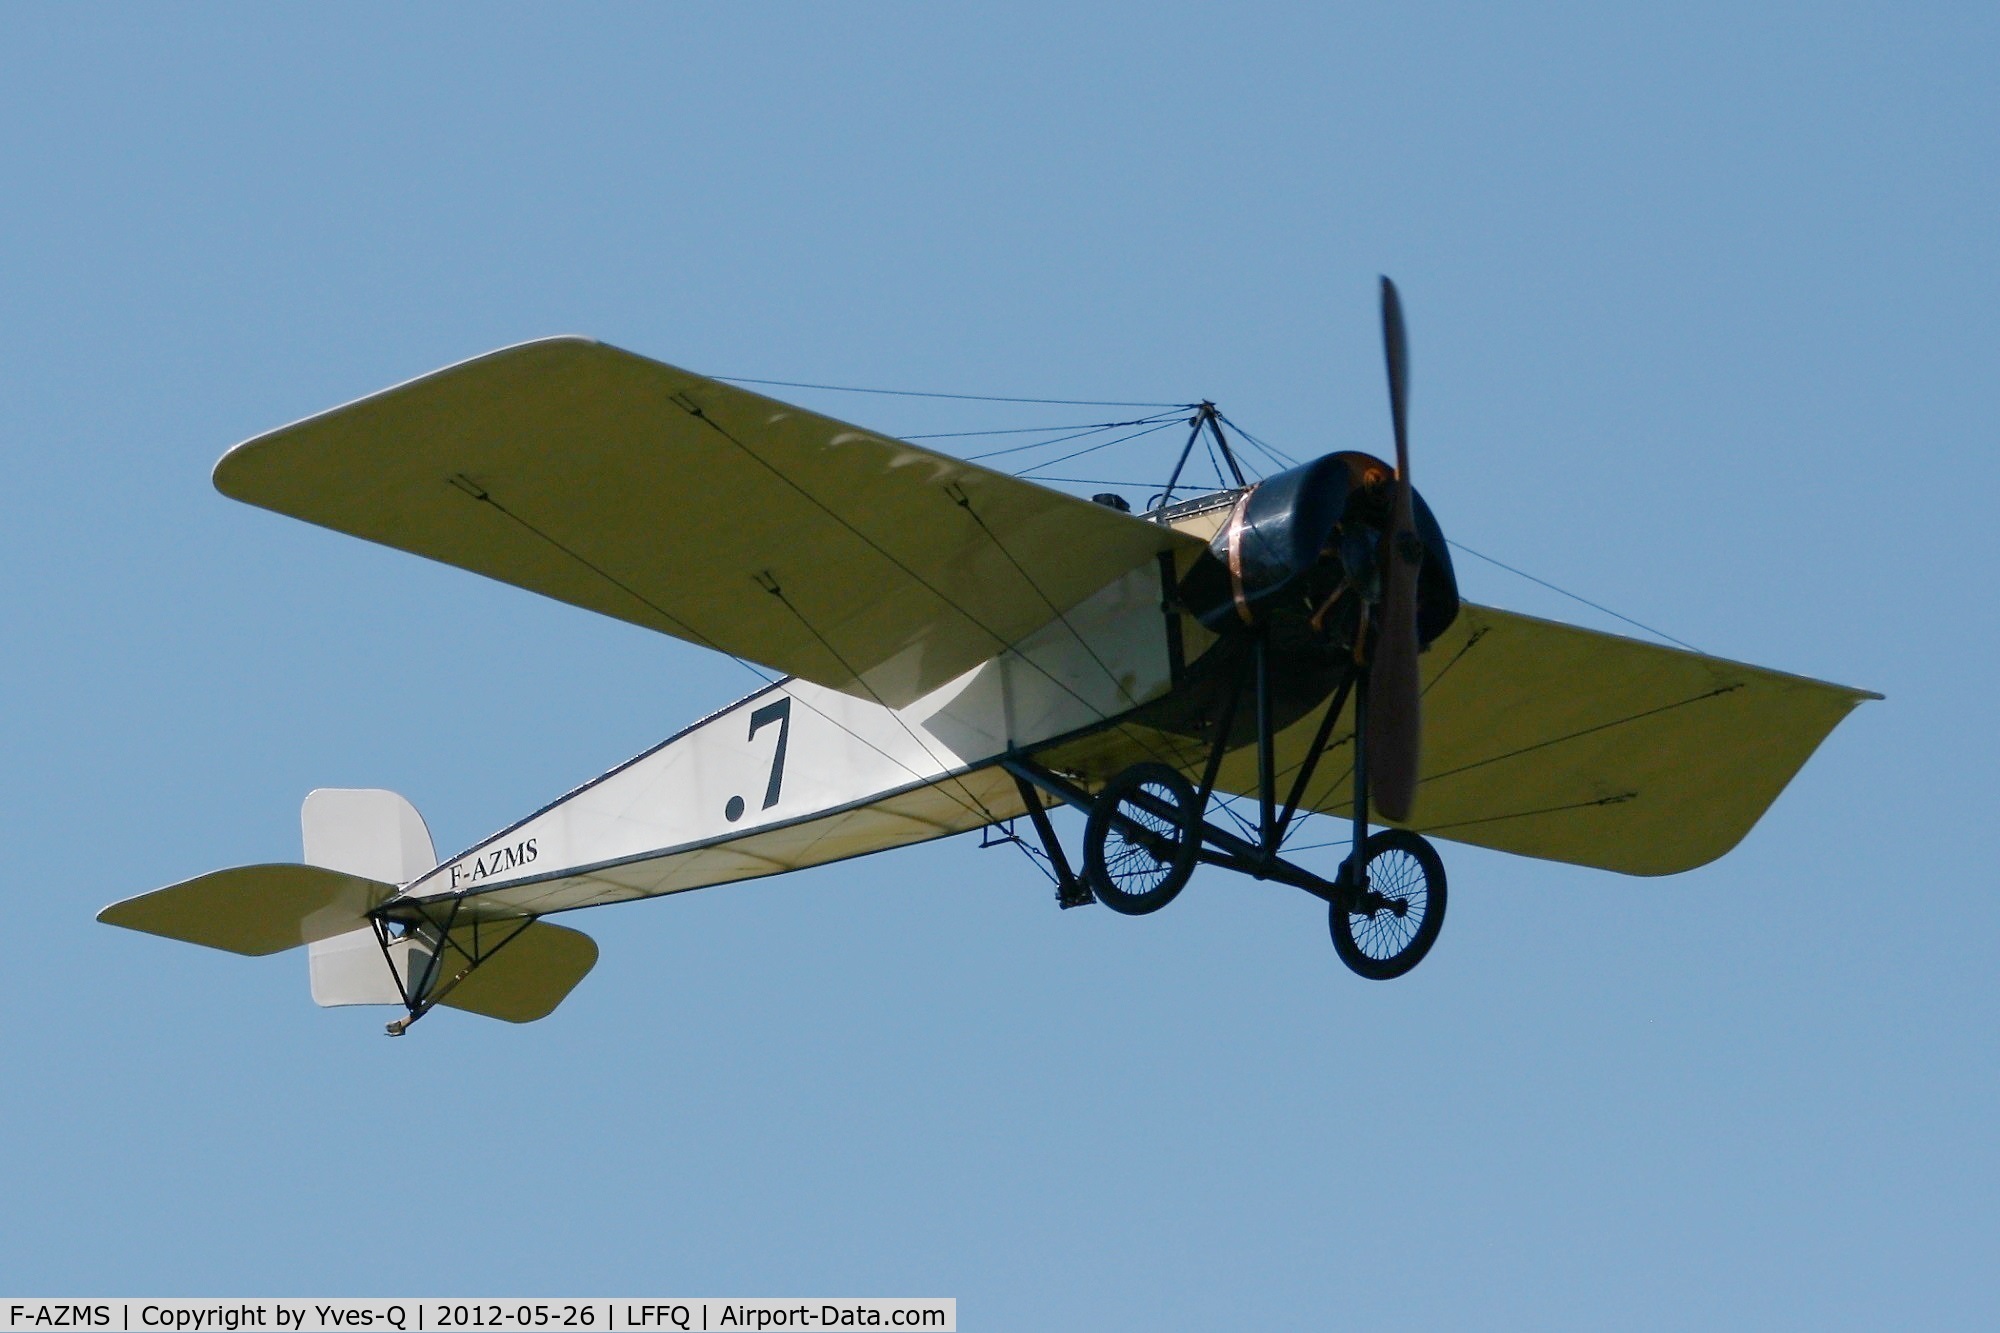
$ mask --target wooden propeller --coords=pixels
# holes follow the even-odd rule
[[[1407,820],[1417,787],[1421,730],[1417,624],[1417,577],[1423,550],[1414,525],[1407,432],[1408,355],[1401,307],[1396,286],[1385,275],[1381,280],[1383,330],[1396,454],[1396,470],[1392,517],[1382,545],[1383,594],[1368,678],[1367,747],[1371,794],[1376,808],[1389,821]]]

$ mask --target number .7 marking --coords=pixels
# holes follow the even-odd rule
[[[783,774],[788,742],[791,701],[790,696],[785,696],[756,710],[751,714],[748,738],[753,740],[760,730],[773,720],[779,724],[778,737],[766,790],[761,808],[768,809],[775,805],[780,798]]]

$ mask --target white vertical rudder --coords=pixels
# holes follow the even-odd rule
[[[305,863],[402,886],[431,870],[438,863],[428,829],[412,804],[395,792],[377,789],[316,789],[307,796],[301,811]],[[403,1003],[402,992],[371,927],[313,943],[309,949],[311,988],[314,1001],[321,1006]]]

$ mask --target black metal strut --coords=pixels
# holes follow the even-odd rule
[[[1199,860],[1301,889],[1331,903],[1339,900],[1339,886],[1279,856],[1265,857],[1261,847],[1202,818],[1197,827],[1204,843],[1199,852]],[[1030,759],[1012,758],[1000,761],[1009,772],[1086,813],[1096,809],[1097,800],[1076,784]],[[1128,797],[1134,804],[1161,818],[1176,819],[1180,814],[1142,789]],[[1117,826],[1138,837],[1152,836],[1153,831],[1115,812],[1110,816]]]
[[[1301,889],[1332,904],[1353,903],[1366,894],[1365,850],[1368,826],[1367,750],[1365,741],[1366,671],[1357,665],[1334,689],[1281,808],[1277,800],[1273,687],[1268,636],[1261,631],[1253,641],[1249,671],[1235,673],[1216,720],[1195,801],[1198,860]],[[1349,698],[1355,703],[1353,849],[1332,882],[1279,855],[1283,844]],[[1254,842],[1215,824],[1205,816],[1228,748],[1244,689],[1254,691],[1258,781],[1259,819]],[[1058,877],[1059,900],[1067,907],[1069,893],[1090,894],[1088,886],[1074,877],[1035,791],[1036,787],[1089,815],[1100,802],[1077,783],[1022,755],[1000,761],[1014,777]],[[1182,814],[1141,788],[1125,798],[1148,813],[1172,821]],[[1154,833],[1115,810],[1108,815],[1116,827],[1143,840]]]
[[[468,895],[453,896],[441,925],[423,903],[407,901],[377,909],[370,917],[377,941],[408,1015],[385,1026],[388,1035],[401,1036],[471,974],[520,935],[539,918],[533,915],[523,916],[488,949],[480,938],[483,919],[475,914],[470,917],[470,947],[452,935]],[[407,936],[430,948],[419,978],[407,984],[397,966],[392,947],[399,939],[390,934],[391,921],[400,921],[410,929]],[[439,978],[447,948],[464,958],[465,966],[440,984]],[[415,914],[415,921],[387,914],[390,906]]]
[[[1170,504],[1179,479],[1191,455],[1192,450],[1206,429],[1220,452],[1239,488],[1249,484],[1232,447],[1221,428],[1219,412],[1213,402],[1205,400],[1197,405],[1194,415],[1189,418],[1190,434],[1158,502],[1160,507]]]
[[[1089,905],[1097,901],[1092,891],[1073,871],[1045,809],[1039,792],[1019,774],[1014,773],[1015,781],[1034,828],[1041,841],[1056,880],[1058,905],[1064,909]]]

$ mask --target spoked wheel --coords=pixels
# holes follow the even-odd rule
[[[1127,768],[1106,783],[1088,817],[1084,837],[1084,875],[1100,903],[1125,915],[1144,915],[1161,909],[1179,893],[1193,872],[1200,846],[1200,816],[1194,789],[1179,772],[1161,763],[1143,762]]]
[[[1425,957],[1440,932],[1447,901],[1446,878],[1440,856],[1426,839],[1404,829],[1387,829],[1371,835],[1365,843],[1366,889],[1330,909],[1330,929],[1336,951],[1345,966],[1366,979],[1387,980],[1405,975]]]

